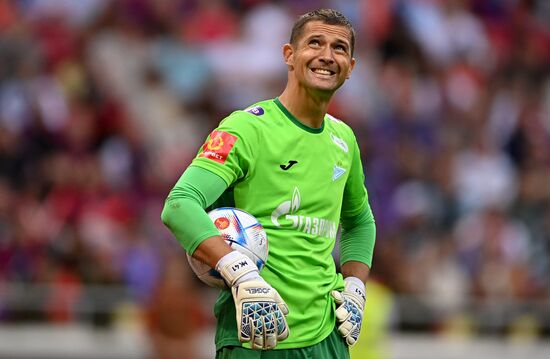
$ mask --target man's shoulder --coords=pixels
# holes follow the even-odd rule
[[[275,106],[276,106],[273,99],[265,100],[253,104],[243,109],[236,110],[224,119],[221,124],[226,126],[229,125],[241,127],[242,126],[246,127],[250,126],[258,128],[268,124],[273,121]]]
[[[242,112],[246,113],[251,114],[257,117],[263,117],[267,115],[270,115],[270,113],[272,109],[275,105],[274,99],[268,99],[256,103],[249,106],[242,110],[235,112]]]
[[[249,118],[264,118],[270,115],[271,111],[275,105],[273,98],[267,100],[259,101],[245,108],[236,110],[231,113],[229,117],[239,116]]]
[[[326,125],[329,130],[337,133],[342,136],[349,138],[355,138],[353,130],[349,125],[340,119],[332,115],[327,113],[325,117],[326,121]]]

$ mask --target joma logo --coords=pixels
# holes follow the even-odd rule
[[[248,288],[244,290],[248,291],[251,294],[267,294],[271,291],[270,290],[269,288],[263,288],[260,287],[256,288]]]

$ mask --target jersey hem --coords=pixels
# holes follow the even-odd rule
[[[225,347],[231,347],[235,346],[239,347],[243,347],[243,346],[241,342],[229,339],[227,339],[215,343],[216,351],[218,351]]]
[[[286,341],[283,341],[277,344],[277,346],[273,350],[298,349],[304,348],[315,345],[321,342],[327,338],[331,334],[335,327],[331,327],[327,332],[317,336],[315,340],[311,340],[307,341],[286,343]],[[216,351],[220,350],[225,347],[232,346],[245,347],[242,343],[233,339],[224,339],[215,343]],[[321,338],[318,340],[316,339]]]

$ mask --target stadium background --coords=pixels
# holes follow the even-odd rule
[[[363,337],[354,353],[354,358],[541,358],[550,351],[550,6],[546,0],[302,0],[298,1],[238,0],[0,0],[0,358],[167,358],[178,352],[180,358],[207,358],[212,356],[212,305],[217,292],[200,285],[188,271],[182,250],[159,220],[163,200],[208,133],[228,112],[280,94],[287,78],[279,47],[288,39],[293,19],[300,14],[321,6],[338,9],[351,19],[357,31],[356,71],[334,99],[330,112],[353,126],[362,150],[371,203],[377,222],[378,234]]]

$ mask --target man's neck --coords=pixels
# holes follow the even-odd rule
[[[317,96],[303,89],[294,89],[288,85],[279,97],[280,102],[285,106],[285,108],[301,122],[305,125],[312,128],[319,128],[322,126],[324,118],[327,112],[329,103],[332,95],[324,96]]]

